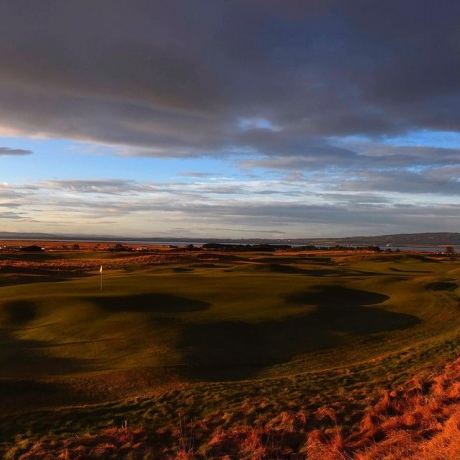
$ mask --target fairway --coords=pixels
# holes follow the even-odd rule
[[[122,420],[161,427],[173,423],[177,416],[209,418],[220,409],[237,414],[250,399],[255,405],[244,416],[256,420],[260,413],[316,407],[333,400],[344,410],[344,422],[352,423],[352,414],[347,422],[347,407],[364,407],[376,388],[398,381],[455,355],[459,348],[459,266],[456,260],[408,254],[274,252],[223,253],[203,251],[183,252],[169,258],[164,254],[151,256],[87,253],[36,256],[31,260],[1,254],[0,321],[1,405],[6,414],[15,414],[3,423],[3,441],[11,441],[11,437],[26,432],[36,439],[50,432],[72,433],[111,426]],[[42,411],[36,418],[24,415],[30,410]],[[104,264],[102,291],[98,266]],[[355,399],[346,402],[346,392]],[[70,420],[66,410],[73,405]]]

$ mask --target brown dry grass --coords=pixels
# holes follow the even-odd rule
[[[132,427],[124,426],[66,439],[44,439],[33,444],[17,444],[10,449],[5,458],[24,460],[43,460],[54,459],[73,460],[102,458],[169,459],[195,460],[206,459],[249,459],[253,460],[276,459],[340,460],[458,460],[460,456],[460,359],[446,366],[442,373],[415,377],[393,391],[384,391],[378,403],[368,409],[354,431],[345,435],[339,425],[334,410],[322,408],[311,414],[283,412],[273,418],[252,426],[242,421],[225,428],[213,426],[206,420],[186,423],[181,418],[175,426],[150,431],[147,427]]]
[[[0,262],[1,273],[5,276],[10,275],[19,275],[23,276],[23,281],[25,275],[31,275],[62,274],[66,273],[75,274],[80,273],[88,274],[92,272],[98,272],[100,267],[103,266],[105,270],[121,270],[134,265],[139,268],[167,263],[171,264],[184,262],[188,262],[194,258],[194,254],[170,252],[167,248],[152,254],[145,254],[133,252],[128,252],[123,256],[117,255],[117,258],[98,257],[96,252],[94,257],[70,259],[65,258],[45,260],[22,259],[14,257],[7,253],[2,255]],[[101,255],[107,254],[100,250]]]
[[[365,414],[359,430],[348,439],[347,444],[356,454],[352,457],[358,460],[396,460],[401,458],[419,460],[452,460],[460,458],[460,359],[445,368],[444,372],[427,378],[415,377],[402,387],[392,392],[386,392],[380,402]]]

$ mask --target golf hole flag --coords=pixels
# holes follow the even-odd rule
[[[102,264],[100,267],[100,274],[102,274],[103,270]]]

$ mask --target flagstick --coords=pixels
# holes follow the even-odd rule
[[[103,272],[102,267],[101,265],[100,272],[100,291],[104,290],[103,289]]]

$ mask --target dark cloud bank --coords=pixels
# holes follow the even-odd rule
[[[53,1],[33,2],[17,0],[3,3],[0,19],[0,119],[3,124],[33,132],[164,149],[164,155],[221,155],[233,148],[246,148],[265,155],[295,155],[321,157],[330,148],[329,136],[360,135],[375,137],[421,129],[459,130],[460,60],[459,3],[455,1],[363,1],[230,1],[223,0],[131,1],[63,2]],[[279,128],[275,131],[259,128],[239,129],[242,119],[264,119]]]

